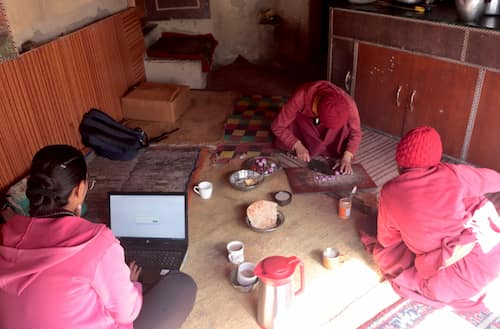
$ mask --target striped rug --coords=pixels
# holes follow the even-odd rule
[[[369,128],[362,127],[363,134],[362,141],[359,149],[355,156],[354,161],[361,164],[365,169],[375,183],[379,188],[386,182],[398,175],[395,159],[395,152],[399,139],[394,137],[385,135]],[[278,159],[282,167],[286,168],[295,167],[305,167],[308,165],[289,153],[276,153],[272,155]]]
[[[355,162],[362,164],[365,169],[377,186],[380,187],[385,183],[398,175],[397,166],[395,160],[395,152],[399,139],[391,136],[385,135],[369,128],[363,127],[363,135],[360,147],[355,157]]]

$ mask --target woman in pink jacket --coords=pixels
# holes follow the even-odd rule
[[[105,329],[132,328],[134,321],[141,323],[135,328],[179,328],[192,308],[196,292],[196,285],[189,276],[177,272],[162,279],[144,298],[144,302],[161,297],[141,312],[143,302],[142,287],[138,280],[141,269],[133,262],[128,266],[124,263],[124,252],[118,241],[105,225],[92,223],[80,217],[81,207],[89,187],[86,163],[80,151],[68,145],[52,145],[41,149],[33,159],[27,186],[31,217],[15,216],[0,228],[0,329],[61,329],[96,328]]]
[[[272,131],[276,137],[275,146],[284,150],[294,150],[299,159],[308,162],[316,155],[330,157],[338,160],[334,167],[338,166],[341,173],[352,174],[352,159],[359,147],[362,135],[358,110],[354,100],[340,88],[327,81],[319,81],[302,84],[283,107],[271,126]]]
[[[379,203],[377,244],[374,249],[374,258],[396,291],[402,296],[438,307],[448,305],[458,310],[474,311],[493,307],[499,312],[500,238],[500,219],[494,206],[484,194],[500,191],[500,174],[494,170],[440,162],[442,154],[442,146],[439,134],[432,127],[419,127],[410,131],[401,139],[396,152],[396,160],[401,174],[384,185],[381,191]]]

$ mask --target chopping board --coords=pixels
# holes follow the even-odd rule
[[[330,192],[345,193],[351,192],[354,186],[357,186],[359,191],[374,191],[377,187],[362,165],[360,164],[353,164],[352,167],[353,171],[353,175],[348,175],[328,176],[329,178],[327,182],[320,182],[318,176],[325,176],[325,175],[314,171],[306,167],[288,168],[284,168],[288,178],[289,183],[294,194],[295,193]]]

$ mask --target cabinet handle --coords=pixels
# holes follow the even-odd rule
[[[348,92],[350,92],[350,87],[349,89],[351,77],[351,71],[348,71],[345,76],[344,85],[345,83],[345,90]]]
[[[400,107],[400,95],[402,88],[402,86],[400,85],[397,90],[396,97],[396,103],[397,107]]]
[[[410,97],[410,112],[413,112],[414,108],[413,109],[413,104],[414,98],[416,94],[416,90],[413,90]]]

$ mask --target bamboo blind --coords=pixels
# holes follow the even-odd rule
[[[37,150],[46,145],[60,143],[69,144],[79,148],[83,148],[78,128],[82,115],[91,108],[99,108],[118,120],[122,119],[120,97],[131,87],[144,79],[143,56],[145,49],[140,23],[134,8],[127,10],[94,23],[23,54],[13,60],[0,64],[0,191],[4,191],[14,182],[26,174],[32,157]]]

